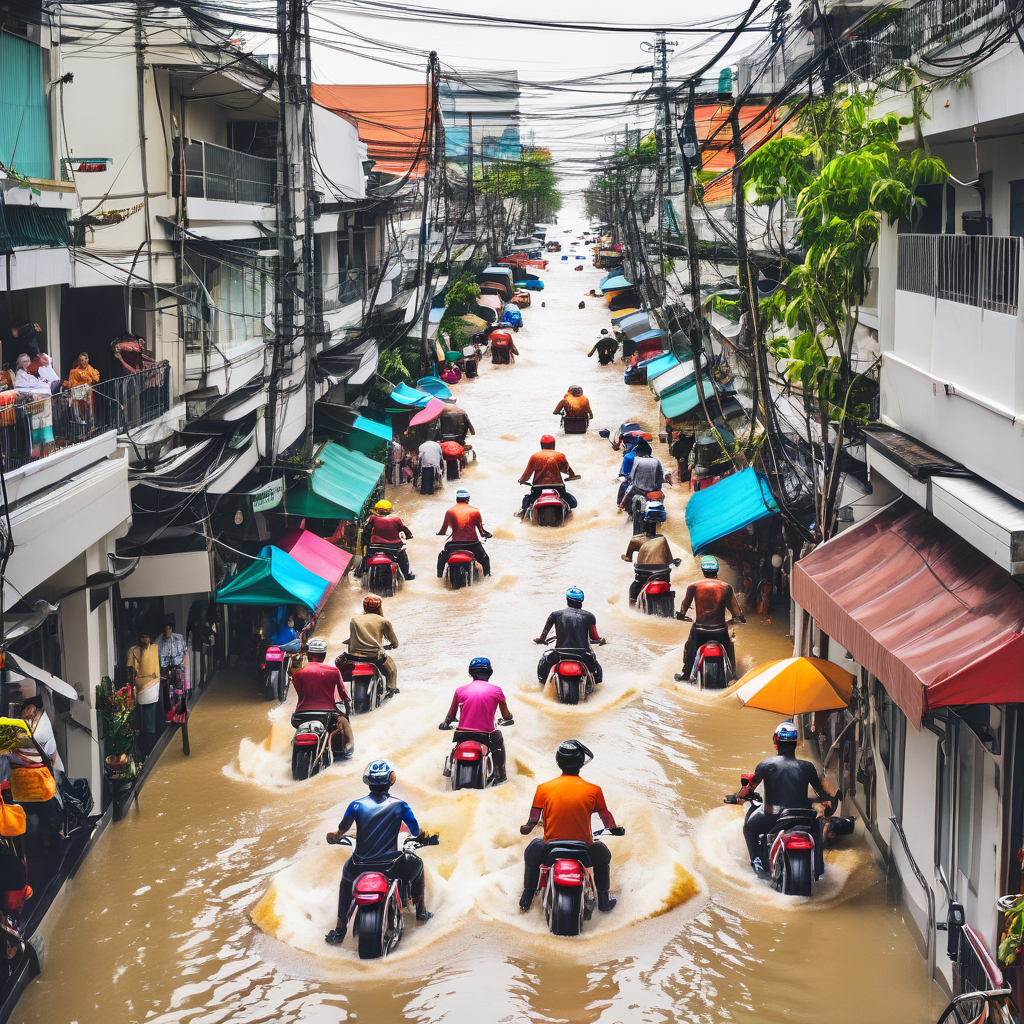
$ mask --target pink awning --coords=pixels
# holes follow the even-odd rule
[[[307,530],[292,528],[287,531],[276,546],[286,552],[305,568],[329,583],[319,602],[322,607],[341,578],[353,557],[350,553],[343,550]]]
[[[410,421],[410,426],[415,426],[430,422],[438,418],[446,407],[444,402],[436,398],[432,398],[423,409],[416,413]]]
[[[1024,702],[1024,595],[1010,576],[965,540],[906,498],[841,534],[796,563],[792,579],[793,600],[813,616],[819,626],[873,673],[917,728],[925,711],[938,707],[971,704]]]

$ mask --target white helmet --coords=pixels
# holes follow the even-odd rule
[[[321,638],[314,637],[308,641],[307,648],[307,653],[312,654],[322,655],[326,656],[328,650],[326,641]]]

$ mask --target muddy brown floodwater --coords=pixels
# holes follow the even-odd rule
[[[475,461],[464,479],[492,532],[493,577],[470,589],[448,593],[433,574],[440,522],[455,488],[425,499],[404,486],[388,494],[416,534],[409,551],[419,578],[385,606],[399,636],[400,697],[355,723],[357,759],[299,784],[290,780],[290,706],[270,709],[251,679],[222,672],[192,715],[192,757],[168,750],[143,792],[137,813],[108,828],[76,878],[47,949],[43,974],[33,982],[12,1018],[26,1024],[285,1022],[614,1022],[930,1022],[942,1004],[863,841],[834,853],[812,901],[783,898],[753,878],[745,862],[739,811],[720,800],[768,750],[776,717],[672,682],[681,662],[683,624],[641,616],[627,607],[631,570],[620,559],[630,531],[613,504],[619,458],[595,431],[633,418],[657,431],[657,409],[647,388],[623,386],[621,364],[603,368],[584,356],[608,317],[600,299],[579,299],[602,278],[579,246],[585,269],[554,257],[516,341],[522,355],[513,367],[484,366],[480,377],[455,389],[477,428]],[[368,758],[387,755],[399,766],[398,792],[442,843],[423,852],[433,921],[420,927],[410,920],[397,953],[385,962],[361,963],[352,948],[327,948],[322,936],[333,925],[337,883],[346,852],[323,842],[349,800],[363,792],[359,776]],[[535,784],[556,774],[552,751],[569,736],[579,736],[597,755],[584,774],[602,787],[627,836],[610,840],[615,911],[596,915],[580,939],[556,939],[545,932],[541,910],[518,914],[524,822]],[[450,736],[436,729],[471,657],[489,655],[516,718],[506,732],[511,782],[493,791],[448,793],[440,773]],[[535,684],[536,647],[530,641],[569,585],[581,585],[609,643],[600,651],[606,678],[595,699],[580,707],[561,707]],[[542,433],[557,427],[550,409],[574,381],[590,396],[597,419],[590,435],[557,438],[578,473],[579,510],[562,530],[537,529],[514,518],[522,490],[515,482]],[[779,608],[771,621],[737,627],[740,668],[789,654],[787,613]],[[332,597],[319,627],[335,655],[362,596],[357,581],[345,579]],[[699,574],[689,553],[684,518],[688,489],[668,493],[667,537],[684,563],[674,576],[677,594]]]

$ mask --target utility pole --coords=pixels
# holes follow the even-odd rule
[[[135,15],[135,38],[138,129],[145,227],[144,227],[147,255],[147,271],[150,284],[151,305],[154,309],[158,305],[154,280],[152,233],[150,214],[149,189],[145,118],[145,81],[146,61],[143,31],[145,4],[142,0],[137,1]],[[130,300],[129,307],[126,311],[126,331],[132,331]],[[132,291],[129,284],[129,296]]]
[[[428,58],[428,84],[427,141],[425,165],[423,180],[423,207],[421,220],[419,266],[418,278],[422,292],[423,311],[421,325],[421,371],[423,375],[429,374],[431,360],[428,341],[430,302],[430,266],[428,259],[430,224],[428,209],[430,196],[430,180],[436,161],[436,111],[438,103],[438,60],[436,51],[431,51]]]
[[[467,116],[468,122],[468,144],[467,181],[471,211],[471,217],[473,237],[475,242],[477,227],[477,221],[475,203],[473,156],[473,123],[472,112],[468,112]]]
[[[323,336],[323,294],[316,273],[315,247],[316,240],[314,231],[316,196],[313,168],[313,131],[311,48],[308,5],[303,7],[304,66],[302,143],[305,225],[303,251],[304,291],[304,339],[306,390],[306,427],[308,440],[304,447],[312,456],[314,432],[315,366],[315,347]]]

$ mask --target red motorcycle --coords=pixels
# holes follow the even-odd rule
[[[559,527],[566,521],[571,514],[572,510],[568,503],[560,492],[553,488],[544,488],[530,505],[524,518],[528,518],[534,525],[549,527]]]
[[[402,585],[404,578],[398,565],[383,549],[371,547],[367,548],[366,556],[363,563],[362,582],[363,588],[382,597],[392,597]]]
[[[575,936],[581,934],[584,922],[591,920],[598,900],[592,870],[588,865],[588,844],[574,841],[562,841],[551,844],[542,866],[539,885],[546,922],[552,935]],[[593,833],[594,837],[608,833],[605,828]]]

